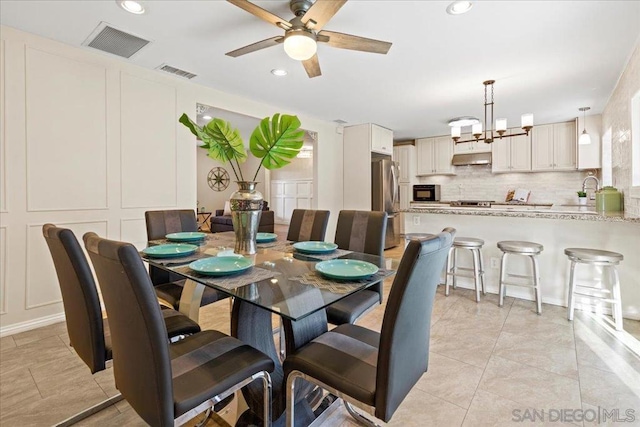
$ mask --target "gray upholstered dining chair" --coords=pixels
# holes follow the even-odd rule
[[[334,242],[342,249],[366,253],[383,257],[387,222],[387,213],[378,211],[365,211],[343,210],[339,214]],[[326,310],[329,323],[336,325],[348,323],[353,323],[369,309],[382,302],[383,296],[383,282],[378,282],[370,287],[340,300],[329,306]]]
[[[94,233],[86,233],[84,237],[85,246],[89,254],[102,289],[103,296],[110,322],[115,381],[124,398],[144,421],[153,426],[170,426],[182,424],[256,379],[261,379],[263,383],[264,411],[263,417],[264,425],[271,425],[271,382],[269,374],[274,368],[274,363],[268,356],[239,340],[217,331],[209,330],[194,334],[174,343],[169,343],[164,337],[160,309],[156,302],[152,282],[134,245],[100,238]]]
[[[107,319],[103,319],[99,297],[94,278],[87,259],[77,239],[71,230],[46,223],[43,227],[43,234],[53,260],[61,292],[65,313],[67,329],[71,346],[89,368],[92,374],[106,369],[108,361],[112,360],[112,352],[110,331]],[[162,312],[166,330],[164,339],[200,332],[199,325],[187,317],[174,310],[164,308]],[[58,425],[64,426],[73,424],[105,408],[122,399],[122,395],[118,394],[69,418]]]
[[[456,230],[448,228],[440,233],[422,241],[412,240],[406,248],[392,286],[385,312],[380,333],[352,324],[345,324],[321,335],[296,351],[288,355],[284,363],[284,370],[287,380],[287,426],[291,426],[294,414],[291,402],[297,379],[303,379],[324,388],[343,399],[348,410],[356,419],[369,420],[355,411],[350,403],[355,403],[379,419],[388,422],[406,396],[428,368],[429,344],[431,315],[437,287],[444,264]]]
[[[287,240],[296,242],[303,241],[324,241],[330,212],[326,210],[316,210],[294,209],[291,218],[288,231]]]
[[[145,216],[147,235],[148,241],[164,239],[167,234],[179,232],[194,232],[198,231],[197,221],[195,211],[186,209],[184,210],[171,210],[149,211],[145,212]],[[149,266],[149,273],[157,293],[160,298],[170,304],[173,308],[178,309],[185,281],[181,276],[153,266]],[[200,306],[204,306],[213,303],[222,299],[227,298],[227,295],[212,288],[204,288]]]

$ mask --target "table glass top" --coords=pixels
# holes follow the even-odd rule
[[[351,294],[366,288],[394,274],[399,261],[361,253],[338,250],[335,254],[312,255],[299,253],[290,245],[294,242],[279,241],[259,244],[256,255],[246,256],[253,262],[253,267],[245,271],[229,276],[204,276],[189,268],[190,263],[199,259],[215,256],[233,255],[234,239],[234,232],[224,233],[207,234],[205,241],[198,244],[199,248],[194,254],[181,258],[159,259],[142,257],[151,265],[180,274],[184,277],[234,296],[292,320],[299,320]],[[314,269],[317,263],[333,256],[337,259],[351,259],[369,262],[379,267],[379,272],[366,279],[343,281],[322,276]],[[150,246],[165,243],[164,239],[149,242]]]

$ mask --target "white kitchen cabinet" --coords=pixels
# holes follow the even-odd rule
[[[576,125],[574,120],[570,122],[566,122],[535,126],[532,131],[532,171],[551,171],[576,170]]]
[[[371,124],[371,151],[378,153],[392,155],[393,151],[393,132],[390,130],[374,124]]]
[[[454,143],[453,154],[462,154],[483,153],[492,151],[491,144],[487,144],[482,141],[472,141],[468,142],[455,144]],[[460,140],[462,141],[471,139],[475,139],[472,134],[462,134]]]
[[[409,209],[412,198],[412,185],[408,183],[399,183],[399,201],[400,209]]]
[[[416,170],[416,149],[414,145],[403,145],[394,147],[394,161],[398,162],[399,170],[398,183],[410,183],[415,180]]]
[[[444,136],[440,137],[426,138],[416,140],[417,150],[417,175],[450,175],[454,174],[454,170],[451,161],[453,153],[453,142],[449,136]]]
[[[507,137],[511,133],[521,133],[521,129],[514,128],[506,131],[503,138],[495,138],[492,144],[492,173],[515,172],[526,172],[531,171],[531,135],[526,135]]]

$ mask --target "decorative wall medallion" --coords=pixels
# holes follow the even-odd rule
[[[220,192],[228,188],[230,182],[230,178],[228,172],[224,168],[220,167],[214,167],[209,171],[207,178],[207,182],[209,186],[212,190]]]

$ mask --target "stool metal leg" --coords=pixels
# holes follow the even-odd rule
[[[445,296],[449,296],[449,293],[450,281],[452,278],[451,274],[453,259],[453,254],[456,248],[452,247],[451,247],[448,254],[447,261],[445,279]]]
[[[541,305],[541,291],[540,284],[539,269],[537,257],[535,255],[529,257],[532,259],[533,271],[533,278],[536,301],[537,314],[541,314],[542,310]]]
[[[612,295],[614,300],[613,307],[613,316],[615,324],[615,330],[619,331],[623,330],[623,324],[621,304],[620,284],[618,272],[616,266],[610,266],[613,270],[614,276],[614,282],[612,288]]]
[[[499,288],[499,306],[502,307],[504,302],[504,298],[506,294],[506,287],[504,283],[505,277],[506,258],[507,254],[508,253],[504,252],[501,259],[500,273]]]
[[[485,273],[483,261],[482,253],[480,249],[476,250],[478,251],[480,270],[480,276],[481,280],[482,294],[486,296],[485,279]]]
[[[480,302],[480,267],[479,254],[477,250],[473,249],[471,251],[473,259],[473,264],[474,280],[476,296],[476,302]]]
[[[568,304],[568,311],[567,316],[569,321],[573,320],[574,309],[575,301],[575,297],[574,293],[575,289],[575,272],[576,262],[572,260],[570,267],[569,285]]]
[[[456,277],[457,273],[457,248],[453,247],[452,258],[452,283],[453,289],[456,289],[457,285],[457,281]]]

